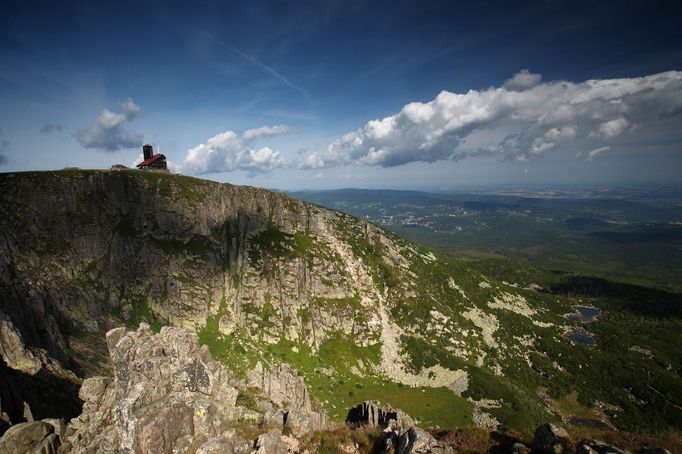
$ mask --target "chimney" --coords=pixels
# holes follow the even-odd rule
[[[152,157],[153,156],[153,152],[152,145],[148,144],[145,144],[143,147],[143,152],[144,160],[146,160]]]

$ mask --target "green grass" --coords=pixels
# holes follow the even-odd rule
[[[146,321],[150,326],[151,330],[157,334],[160,330],[162,325],[158,319],[152,313],[149,307],[148,300],[148,293],[146,293],[132,302],[132,310],[128,324],[131,328],[137,329],[142,321]]]
[[[177,174],[134,170],[122,170],[121,173],[130,176],[143,178],[151,185],[157,189],[157,192],[160,196],[177,200],[181,197],[193,205],[202,202],[205,198],[206,189],[215,184],[204,180]]]
[[[246,389],[240,389],[236,401],[236,405],[244,407],[254,411],[260,411],[257,404],[256,399],[254,395],[250,390]]]

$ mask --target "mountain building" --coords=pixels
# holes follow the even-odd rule
[[[143,156],[144,160],[138,164],[137,163],[137,168],[144,170],[163,171],[167,171],[167,163],[165,155],[161,154],[154,154],[152,145],[146,143],[143,147]]]

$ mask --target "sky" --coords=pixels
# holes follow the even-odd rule
[[[496,2],[412,1],[253,1],[245,2],[124,2],[3,2],[0,18],[0,172],[70,167],[107,168],[116,163],[132,166],[141,160],[141,145],[148,142],[167,157],[173,171],[223,182],[292,190],[348,187],[425,189],[510,184],[682,184],[682,3],[670,1],[504,1]]]

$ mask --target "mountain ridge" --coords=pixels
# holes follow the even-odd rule
[[[632,431],[649,412],[628,394],[645,369],[636,367],[631,378],[619,376],[598,386],[582,367],[592,361],[611,369],[620,356],[608,359],[615,352],[631,361],[644,361],[637,352],[610,346],[611,327],[598,336],[596,348],[576,344],[566,337],[567,329],[593,329],[562,317],[581,301],[494,278],[457,260],[417,245],[379,227],[342,213],[305,203],[287,195],[261,189],[210,182],[182,176],[123,170],[42,172],[0,175],[2,278],[2,328],[26,347],[16,348],[9,368],[26,373],[47,369],[51,360],[59,364],[59,374],[93,375],[92,367],[107,370],[103,332],[122,324],[134,326],[145,320],[156,330],[167,324],[194,330],[213,355],[240,378],[259,361],[267,368],[288,362],[300,370],[317,402],[335,419],[343,418],[347,409],[363,400],[378,399],[404,409],[427,426],[449,428],[476,424],[483,427],[526,429],[546,420],[559,421],[565,417],[555,404],[574,394],[576,412]],[[672,367],[658,366],[648,380],[653,390],[636,398],[662,407],[650,425],[674,428],[679,404],[668,390],[679,388],[679,355],[666,354],[659,341],[643,335],[636,345]],[[663,326],[663,338],[676,329],[677,319]]]

